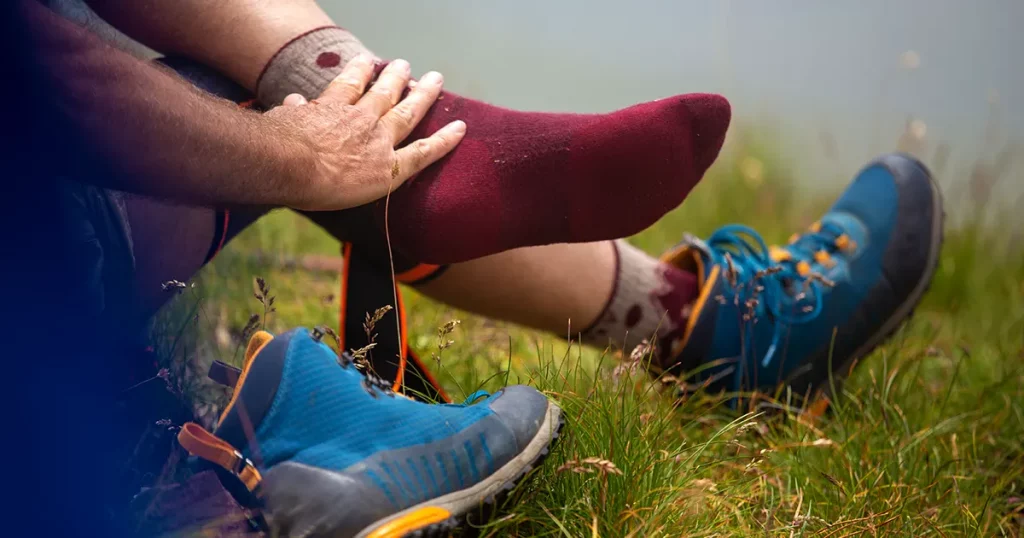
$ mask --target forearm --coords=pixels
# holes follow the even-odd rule
[[[87,0],[91,7],[105,19],[124,33],[162,53],[183,55],[217,69],[248,89],[254,91],[258,77],[275,53],[296,36],[313,29],[334,24],[313,0]]]
[[[24,2],[24,12],[35,36],[38,58],[53,77],[55,103],[42,106],[57,106],[78,129],[94,154],[114,169],[111,177],[97,179],[113,188],[197,204],[287,204],[301,192],[303,179],[311,175],[313,159],[305,145],[282,134],[271,120],[201,93],[171,74],[108,46],[76,25],[62,20],[34,2]]]

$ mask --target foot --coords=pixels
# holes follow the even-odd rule
[[[684,199],[719,154],[731,117],[731,108],[726,98],[711,94],[677,95],[606,114],[569,114],[518,112],[445,92],[407,140],[424,138],[457,118],[469,124],[467,134],[455,150],[398,188],[387,201],[345,211],[346,215],[322,215],[314,217],[333,233],[358,233],[394,247],[395,254],[421,263],[446,264],[460,262],[520,247],[566,242],[585,242],[627,237],[650,226]],[[240,102],[250,97],[234,83],[210,69],[177,57],[161,61],[203,90]],[[360,232],[368,221],[377,230]]]
[[[298,329],[274,338],[263,332],[253,337],[241,379],[214,435],[224,442],[193,440],[211,437],[189,425],[179,438],[188,449],[235,472],[262,500],[274,535],[388,537],[447,534],[460,520],[509,489],[546,455],[562,424],[560,409],[535,389],[516,385],[464,405],[424,404],[394,393],[373,376],[366,376],[304,330]],[[203,447],[220,444],[227,456],[203,456]]]
[[[811,395],[813,388],[829,392],[829,377],[840,378],[908,318],[926,290],[937,265],[942,237],[943,209],[939,190],[924,165],[908,156],[897,154],[881,157],[864,168],[826,214],[805,233],[794,235],[787,246],[770,248],[754,230],[742,225],[726,225],[704,242],[690,237],[662,260],[697,273],[701,292],[693,307],[683,338],[674,347],[670,365],[689,372],[703,367],[699,377],[713,389],[770,391],[782,383],[790,384],[798,394]]]
[[[410,180],[392,194],[390,202],[390,236],[397,250],[424,262],[440,264],[463,261],[519,247],[566,242],[587,242],[625,237],[645,229],[682,202],[717,156],[732,114],[729,104],[722,96],[706,94],[679,95],[605,114],[565,114],[517,112],[445,92],[409,139],[419,138],[458,118],[469,125],[466,136],[451,154]],[[378,202],[378,220],[383,222],[383,202]],[[609,220],[610,213],[621,217]]]

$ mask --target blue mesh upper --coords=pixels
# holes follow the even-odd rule
[[[427,404],[385,394],[375,389],[372,396],[363,385],[364,377],[353,367],[344,368],[338,364],[336,355],[329,347],[310,338],[304,331],[292,338],[288,348],[281,380],[274,402],[256,431],[256,447],[247,451],[245,455],[266,469],[286,460],[332,470],[342,470],[380,451],[399,449],[446,439],[492,414],[487,400],[471,406]],[[409,477],[396,477],[411,488],[424,489],[431,478],[408,473]]]
[[[748,385],[772,385],[805,365],[810,354],[828,346],[837,327],[843,327],[870,289],[883,278],[882,260],[893,231],[898,195],[893,174],[885,166],[873,165],[863,170],[820,221],[820,232],[807,231],[784,248],[792,258],[781,263],[773,260],[763,239],[748,226],[730,225],[721,228],[700,244],[708,273],[717,265],[725,276],[728,266],[734,271],[735,285],[723,281],[721,291],[711,299],[718,302],[711,311],[717,317],[708,360],[728,359],[707,371],[706,376],[733,371],[731,388],[739,390]],[[800,262],[807,262],[813,272],[828,279],[833,285],[799,275],[795,266]],[[834,242],[839,235],[846,235],[856,247],[847,251],[839,250]],[[829,251],[829,264],[823,265],[814,260],[814,252]]]

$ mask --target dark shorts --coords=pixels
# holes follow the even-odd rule
[[[68,251],[65,257],[71,270],[64,272],[73,280],[68,287],[73,293],[69,298],[74,309],[81,313],[82,322],[92,325],[91,330],[104,331],[117,329],[130,321],[133,308],[132,287],[135,265],[131,231],[124,199],[121,193],[72,180],[64,179],[58,181],[59,209],[66,227],[67,241],[64,246]]]

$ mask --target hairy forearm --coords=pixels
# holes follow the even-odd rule
[[[313,0],[88,0],[89,5],[105,19],[124,33],[162,53],[183,55],[217,69],[248,89],[255,90],[256,82],[262,70],[276,52],[293,38],[309,30],[334,24]]]
[[[57,106],[82,135],[92,152],[115,171],[110,177],[97,179],[108,187],[197,204],[249,204],[286,205],[300,193],[304,179],[310,175],[313,159],[305,144],[286,135],[272,120],[201,93],[173,75],[104,44],[80,27],[61,19],[33,1],[24,2],[23,11],[35,38],[38,57],[54,83],[53,102],[42,106]]]

